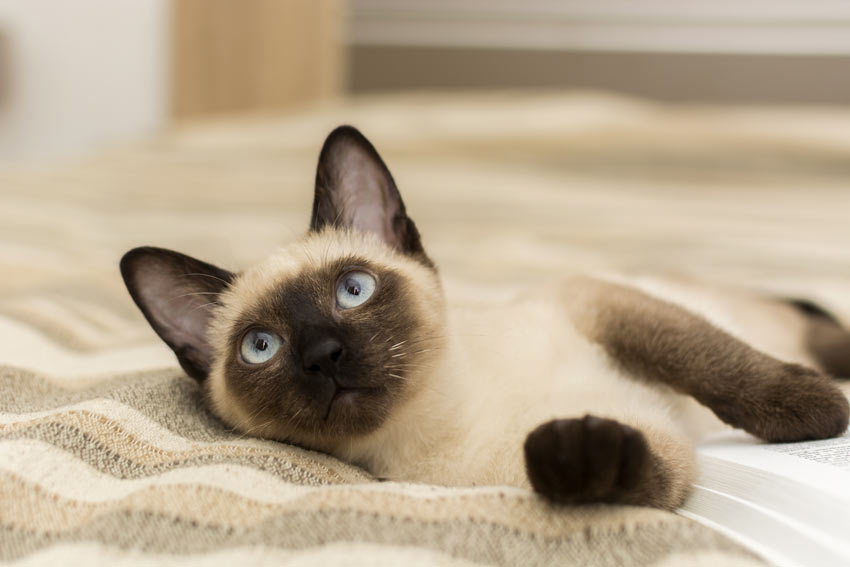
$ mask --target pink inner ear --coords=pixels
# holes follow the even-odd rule
[[[207,329],[217,295],[195,279],[204,276],[179,273],[175,273],[167,264],[157,262],[138,271],[137,276],[139,298],[147,308],[155,330],[174,349],[189,347],[200,353],[208,356],[211,354],[207,339]]]
[[[208,375],[212,355],[207,336],[207,328],[220,293],[230,285],[235,275],[207,263],[173,251],[154,247],[138,247],[128,252],[122,257],[120,265],[122,276],[131,295],[155,331],[175,352],[181,365],[189,375],[201,381]]]
[[[341,126],[329,134],[322,149],[316,174],[316,186],[310,227],[312,231],[318,231],[329,225],[340,228],[348,227],[375,234],[390,247],[416,258],[432,268],[433,264],[424,252],[418,232],[412,220],[407,216],[401,196],[389,171],[372,145],[355,128],[348,126]]]
[[[206,336],[207,328],[210,318],[210,306],[204,304],[210,303],[209,296],[201,296],[185,295],[195,293],[189,289],[178,287],[174,287],[162,294],[152,299],[150,305],[160,319],[183,341],[198,347],[206,343]]]
[[[356,146],[348,146],[341,164],[341,181],[339,189],[343,198],[343,208],[346,224],[363,231],[375,233],[386,243],[395,247],[399,246],[392,221],[399,211],[398,199],[393,198],[395,192],[383,168],[361,148]]]

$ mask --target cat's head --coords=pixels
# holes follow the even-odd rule
[[[121,271],[130,294],[158,335],[173,349],[186,373],[202,382],[214,412],[240,431],[322,449],[378,430],[397,408],[426,387],[427,371],[441,351],[444,331],[444,300],[435,267],[423,249],[416,226],[408,216],[391,174],[373,147],[356,129],[344,125],[330,133],[320,153],[311,223],[306,236],[241,274],[233,273],[173,251],[148,247],[132,249],[121,260]]]

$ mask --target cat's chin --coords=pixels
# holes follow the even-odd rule
[[[337,387],[335,391],[326,404],[313,406],[311,418],[304,419],[297,430],[271,436],[283,441],[293,442],[311,448],[323,450],[342,441],[367,435],[379,429],[385,421],[388,404],[385,391],[378,387]]]
[[[354,419],[358,421],[363,421],[363,417],[358,414],[362,413],[362,402],[374,399],[379,393],[380,389],[373,387],[338,387],[328,404],[327,412],[325,416],[325,422],[329,422]]]

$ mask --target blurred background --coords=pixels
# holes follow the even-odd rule
[[[503,297],[522,287],[570,272],[611,271],[689,276],[705,281],[748,286],[778,294],[808,296],[850,318],[850,4],[845,0],[349,0],[0,0],[0,337],[0,360],[63,374],[174,363],[130,301],[117,271],[118,259],[131,247],[147,244],[172,248],[235,270],[247,266],[300,236],[308,224],[316,159],[325,135],[339,123],[355,124],[371,139],[388,163],[454,302]]]
[[[846,104],[850,99],[850,4],[842,0],[717,0],[562,0],[144,0],[0,0],[0,160],[75,154],[111,142],[138,138],[161,130],[174,122],[214,114],[290,108],[345,95],[417,89],[567,88],[600,89],[666,101],[728,103]]]

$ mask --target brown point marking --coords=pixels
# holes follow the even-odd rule
[[[807,300],[784,300],[806,318],[807,323],[806,330],[806,347],[825,372],[836,378],[850,378],[850,333],[833,314],[817,304]]]
[[[655,435],[649,440],[642,431],[613,420],[588,415],[583,418],[553,420],[543,424],[529,434],[524,445],[527,474],[534,490],[555,503],[568,504],[601,502],[649,506],[672,510],[684,501],[693,471],[691,454],[687,449],[669,439],[662,439]]]
[[[406,349],[388,350],[395,343],[416,344],[415,337],[421,326],[407,281],[394,271],[373,266],[363,258],[348,257],[336,260],[325,265],[307,268],[279,284],[276,291],[261,298],[233,324],[225,357],[225,373],[226,387],[255,422],[273,424],[268,431],[288,429],[292,434],[287,440],[314,448],[316,443],[370,432],[380,426],[392,406],[408,394],[407,368],[418,360],[415,352],[407,353],[404,367],[391,357]],[[306,371],[302,360],[305,334],[326,333],[343,343],[345,352],[333,381],[328,378],[315,376]],[[358,266],[374,272],[379,282],[374,295],[360,307],[340,311],[336,306],[335,293],[338,276],[348,268]],[[283,338],[281,350],[268,363],[247,366],[240,358],[240,340],[245,330],[251,327],[268,328]],[[337,391],[334,382],[345,387],[370,389],[368,393],[358,394],[357,404],[342,405],[328,420],[330,404]],[[395,337],[392,343],[369,340],[379,335]]]
[[[569,294],[570,315],[585,335],[599,345],[630,374],[645,380],[660,382],[694,398],[711,409],[723,421],[769,441],[782,442],[827,438],[842,434],[846,430],[850,413],[847,399],[827,377],[812,369],[779,361],[753,348],[685,309],[625,286],[587,279],[575,279],[565,286],[563,292]]]

